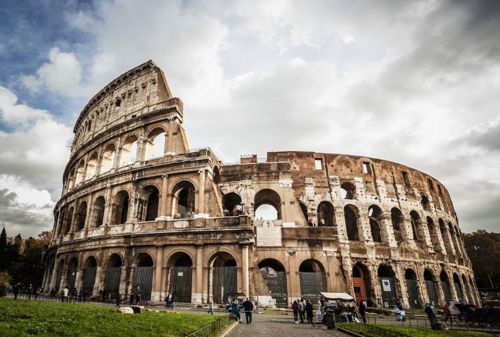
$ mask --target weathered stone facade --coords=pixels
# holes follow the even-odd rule
[[[264,304],[286,305],[298,297],[315,297],[320,290],[350,293],[375,305],[391,305],[399,298],[408,306],[418,306],[431,301],[441,304],[448,298],[458,298],[471,303],[478,303],[479,299],[470,262],[466,254],[453,205],[446,188],[437,180],[421,172],[393,162],[358,156],[307,152],[270,152],[262,163],[255,156],[243,157],[239,165],[224,165],[210,149],[190,150],[183,126],[183,106],[181,100],[172,96],[162,71],[150,61],[120,76],[99,92],[85,107],[75,125],[71,157],[64,173],[64,190],[55,210],[54,238],[47,253],[47,265],[43,288],[60,292],[66,284],[95,297],[104,289],[107,297],[126,296],[140,289],[143,300],[161,301],[168,293],[175,292],[178,301],[195,303],[222,302],[234,293],[245,294]],[[276,216],[266,220],[255,214],[262,207],[270,209]]]

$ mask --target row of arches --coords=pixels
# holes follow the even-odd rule
[[[422,276],[418,277],[416,272],[410,268],[404,269],[404,279],[409,307],[420,308],[426,303],[431,303],[435,305],[444,302],[448,302],[453,299],[469,303],[476,303],[473,294],[474,285],[472,277],[467,278],[465,274],[459,275],[454,271],[451,279],[458,298],[452,298],[450,279],[447,272],[443,270],[440,272],[439,277],[435,277],[433,273],[430,269],[425,269]],[[358,261],[352,268],[352,281],[355,298],[358,304],[362,301],[367,301],[369,305],[376,305],[389,306],[394,305],[402,298],[401,287],[394,271],[391,266],[382,264],[377,268],[377,278],[378,284],[372,284],[375,279],[371,277],[371,273],[368,267]],[[377,286],[380,287],[380,291],[381,297],[377,300],[374,293]],[[441,287],[442,292],[440,292],[438,287]],[[422,289],[426,289],[425,294]]]
[[[166,152],[167,136],[166,130],[161,127],[154,127],[147,135],[144,139],[139,138],[136,134],[132,134],[125,137],[121,146],[114,143],[110,143],[104,146],[101,151],[97,150],[93,152],[86,158],[81,159],[70,172],[67,184],[68,188],[71,189],[87,180],[116,168],[129,165],[137,161],[148,160],[163,156]]]

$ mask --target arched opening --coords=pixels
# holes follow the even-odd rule
[[[147,138],[145,153],[145,160],[151,159],[164,156],[165,153],[166,135],[165,131],[161,128],[156,128],[150,132]]]
[[[115,299],[119,293],[122,262],[121,257],[116,253],[111,255],[108,261],[106,271],[104,288],[103,293],[104,291],[103,297],[106,299],[110,298]]]
[[[325,275],[323,266],[317,261],[313,259],[309,259],[302,262],[299,268],[300,280],[301,293],[301,297],[307,300],[309,300],[313,303],[317,303],[319,301],[320,293],[321,292],[326,290],[325,283]]]
[[[443,299],[447,302],[448,302],[452,299],[451,296],[451,292],[450,288],[449,279],[447,273],[443,270],[440,275],[440,279],[444,296],[445,298]]]
[[[379,207],[375,205],[371,205],[368,210],[368,212],[370,227],[372,236],[372,240],[375,242],[382,242],[381,232],[380,229],[380,225],[382,218],[382,211]]]
[[[371,289],[370,282],[370,273],[367,267],[359,262],[353,266],[352,273],[352,279],[355,297],[356,303],[358,306],[363,301],[367,302],[368,306],[373,306],[372,299]]]
[[[438,234],[433,220],[431,217],[427,217],[427,224],[428,230],[431,240],[433,247],[436,252],[440,252],[441,251],[440,242],[439,244]]]
[[[411,308],[420,308],[421,304],[419,298],[418,286],[416,273],[411,269],[407,269],[405,272],[405,278],[407,287],[408,299],[409,304]]]
[[[278,193],[270,189],[263,189],[258,192],[255,196],[254,200],[255,218],[263,220],[272,220],[281,219],[281,201],[280,197]]]
[[[213,258],[211,266],[212,277],[209,277],[212,295],[214,303],[227,303],[229,297],[237,296],[237,269],[235,260],[229,253],[219,253]]]
[[[241,197],[237,194],[233,192],[226,194],[223,197],[224,216],[236,216],[240,214],[242,214],[242,204],[241,206],[242,201]]]
[[[92,256],[91,256],[86,259],[83,269],[82,287],[84,294],[85,297],[90,296],[92,296],[94,288],[97,267],[97,263],[96,259]]]
[[[298,203],[300,207],[302,213],[304,217],[303,222],[304,224],[307,223],[311,225],[313,223],[309,223],[309,219],[307,206],[301,201],[299,199]]]
[[[90,179],[96,175],[98,162],[98,157],[97,153],[94,152],[90,157],[87,162],[86,176],[85,180],[86,180]]]
[[[426,269],[425,268],[424,275],[424,280],[426,284],[427,292],[429,299],[429,300],[432,305],[436,305],[438,302],[438,298],[437,291],[435,283],[434,276],[430,270]]]
[[[65,261],[61,260],[58,265],[56,273],[56,281],[54,287],[55,293],[59,293],[60,288],[61,290],[61,285],[62,277],[64,270],[64,262]]]
[[[345,182],[341,184],[341,195],[342,199],[354,199],[355,197],[355,185],[349,182]]]
[[[382,264],[379,267],[377,272],[380,284],[382,297],[382,303],[384,307],[392,306],[396,304],[398,298],[396,290],[395,275],[393,270],[391,266]]]
[[[285,269],[282,264],[278,261],[274,259],[263,259],[258,265],[258,268],[263,279],[272,298],[276,301],[276,305],[279,307],[288,307],[287,293],[286,274]]]
[[[94,202],[93,209],[93,219],[92,224],[94,228],[98,228],[99,227],[103,224],[104,216],[105,204],[105,200],[103,196],[98,196]]]
[[[123,190],[119,192],[118,192],[116,196],[115,197],[115,202],[113,206],[113,224],[124,224],[127,222],[128,216],[129,200],[129,196],[127,192]]]
[[[186,181],[182,181],[177,184],[174,189],[174,204],[172,208],[174,218],[192,218],[195,211],[195,188],[192,183]]]
[[[441,235],[447,254],[452,254],[453,250],[452,249],[452,244],[449,233],[448,232],[445,224],[443,220],[443,219],[440,218],[438,221]]]
[[[100,173],[104,173],[109,171],[113,168],[113,164],[115,159],[116,152],[114,144],[109,144],[105,147],[104,151],[102,155],[101,164],[101,168]]]
[[[120,155],[120,163],[119,165],[120,167],[132,164],[137,160],[137,149],[138,139],[135,135],[131,135],[126,138],[122,147]]]
[[[344,214],[348,239],[348,240],[353,241],[359,241],[358,226],[358,211],[356,207],[352,205],[346,205],[344,208]]]
[[[453,273],[453,279],[454,285],[458,299],[459,300],[465,303],[464,292],[460,283],[460,281],[458,275],[455,273]]]
[[[85,225],[87,210],[87,202],[82,202],[79,206],[78,211],[76,217],[76,231],[80,231],[80,230],[84,229]]]
[[[421,222],[421,219],[419,215],[416,211],[411,211],[410,214],[412,230],[413,238],[416,242],[420,242],[421,243],[426,241],[419,235],[420,231],[419,230]]]
[[[422,195],[421,199],[421,203],[422,207],[425,211],[429,211],[430,213],[431,209],[430,206],[430,202],[427,196],[426,195]]]
[[[136,267],[134,271],[134,276],[132,286],[132,293],[137,296],[138,295],[140,296],[141,300],[150,301],[151,299],[152,284],[153,268],[154,263],[150,255],[146,253],[140,253],[137,257],[136,263]]]
[[[73,257],[70,261],[68,267],[66,279],[66,286],[70,289],[74,288],[75,286],[77,270],[78,265],[78,261],[76,257]]]
[[[84,169],[85,167],[84,162],[85,161],[81,160],[78,165],[77,170],[76,168],[75,186],[77,186],[81,184],[84,180]]]
[[[190,257],[185,253],[180,252],[174,254],[169,260],[168,264],[170,276],[169,279],[169,293],[173,294],[175,301],[183,303],[190,303],[192,300],[192,269],[193,263]]]
[[[318,206],[317,212],[318,224],[320,226],[336,226],[335,215],[335,211],[333,206],[330,202],[324,201],[322,201]]]
[[[70,207],[68,212],[67,213],[63,223],[64,227],[64,233],[65,235],[69,233],[71,229],[72,224],[72,220],[74,211],[74,207]]]
[[[395,207],[391,209],[391,219],[394,235],[397,242],[399,244],[403,241],[403,237],[402,233],[404,225],[404,216],[400,210]]]
[[[154,220],[158,217],[159,203],[159,189],[154,186],[151,185],[144,188],[144,192],[146,199],[146,210],[144,218],[145,221],[156,221]],[[142,209],[141,212],[142,214]]]

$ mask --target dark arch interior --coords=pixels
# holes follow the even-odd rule
[[[140,267],[152,267],[153,265],[153,261],[149,254],[144,253],[140,253],[137,258],[137,266]]]
[[[378,274],[378,277],[394,277],[394,273],[393,269],[389,266],[385,265],[380,265],[382,266],[379,266],[377,274]]]
[[[318,261],[310,259],[303,262],[301,264],[299,268],[299,272],[322,272],[323,270],[322,266],[321,265]]]

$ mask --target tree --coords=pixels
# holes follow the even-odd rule
[[[471,260],[476,279],[477,284],[479,288],[500,288],[500,270],[498,267],[500,264],[500,233],[490,233],[484,230],[478,230],[477,232],[469,233],[464,235],[464,243],[468,254]]]

